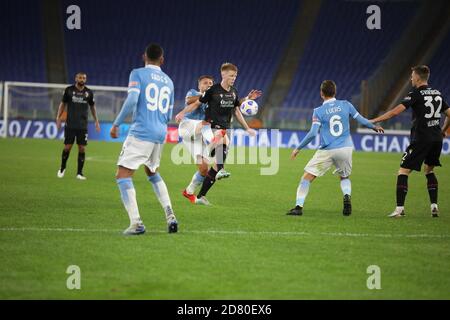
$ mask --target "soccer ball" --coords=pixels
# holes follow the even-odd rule
[[[253,116],[257,114],[258,110],[258,104],[253,100],[247,99],[249,100],[245,100],[240,106],[240,111],[246,116]]]

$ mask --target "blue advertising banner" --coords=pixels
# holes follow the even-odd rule
[[[256,137],[250,137],[243,129],[237,129],[232,131],[233,143],[236,146],[251,146],[268,147],[293,148],[297,146],[301,140],[307,133],[303,131],[270,129],[259,129]],[[356,151],[377,152],[403,152],[409,144],[409,136],[398,134],[370,134],[354,133],[352,136]],[[48,139],[63,139],[64,135],[64,129],[57,130],[55,121],[23,120],[11,120],[8,124],[8,137]],[[113,139],[108,135],[113,123],[101,123],[101,131],[96,133],[94,123],[89,123],[88,132],[88,140],[113,141],[121,142],[125,139],[130,126],[126,123],[120,127],[120,135],[119,139]],[[166,141],[170,143],[175,143],[179,141],[177,127],[171,126],[168,131]],[[450,138],[444,138],[442,154],[446,155],[450,154]],[[306,148],[315,149],[319,146],[319,137],[309,144]],[[0,120],[0,136],[5,131],[3,120]]]

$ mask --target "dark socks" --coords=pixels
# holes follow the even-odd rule
[[[396,192],[397,206],[399,207],[403,207],[404,205],[408,189],[408,176],[406,175],[398,175],[397,180],[397,187]]]
[[[224,169],[224,164],[226,159],[227,153],[227,146],[224,144],[216,147],[216,153],[215,151],[216,160],[218,171],[220,171],[223,167]]]
[[[200,191],[197,197],[199,198],[206,195],[209,190],[213,185],[215,183],[215,179],[217,172],[214,168],[210,168],[204,180]]]
[[[60,169],[61,172],[65,170],[67,161],[69,157],[70,151],[63,150],[62,154],[61,169],[60,167],[61,171]]]
[[[426,175],[427,181],[427,188],[429,193],[430,201],[432,203],[437,204],[438,194],[438,182],[436,177],[434,173],[430,173]]]
[[[85,160],[85,153],[78,153],[78,165],[77,174],[82,175],[83,168]]]

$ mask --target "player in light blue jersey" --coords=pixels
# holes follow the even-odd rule
[[[179,125],[179,134],[182,139],[183,143],[189,151],[198,167],[198,171],[193,176],[190,183],[182,193],[191,203],[196,203],[196,198],[194,194],[196,188],[202,184],[207,173],[210,160],[208,144],[211,144],[211,137],[213,140],[213,135],[210,124],[205,121],[205,111],[208,106],[207,104],[201,104],[197,109],[185,114],[185,116]],[[186,95],[186,105],[190,104],[194,97],[200,96],[214,84],[214,77],[207,75],[201,75],[198,80],[198,91],[195,89],[190,89]]]
[[[167,124],[172,116],[174,99],[174,88],[172,80],[160,68],[164,60],[162,48],[156,44],[150,44],[146,49],[144,56],[145,68],[134,69],[130,75],[128,95],[120,112],[113,124],[110,134],[112,138],[118,138],[118,129],[128,115],[132,112],[132,123],[118,160],[118,167],[116,179],[124,206],[128,213],[130,220],[130,227],[123,232],[127,235],[134,235],[144,233],[145,227],[140,217],[136,198],[136,194],[132,179],[133,174],[141,165],[145,165],[145,171],[156,195],[165,212],[169,233],[177,232],[178,224],[171,203],[166,185],[157,170],[159,167],[163,146],[167,132]]]
[[[303,211],[304,202],[309,190],[310,183],[317,177],[323,176],[333,165],[337,168],[334,173],[340,174],[340,184],[344,197],[344,205],[343,214],[348,217],[351,213],[351,183],[349,178],[352,170],[352,154],[354,146],[350,133],[350,116],[361,124],[377,132],[384,133],[383,127],[376,126],[360,115],[352,104],[345,100],[335,100],[336,84],[330,80],[326,80],[321,83],[320,93],[321,97],[324,101],[320,107],[314,109],[311,129],[296,149],[292,152],[291,159],[295,159],[301,149],[307,146],[320,132],[320,144],[319,149],[305,167],[303,176],[297,190],[297,195],[296,206],[287,213],[289,215],[302,215]]]

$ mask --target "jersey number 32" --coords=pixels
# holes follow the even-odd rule
[[[425,106],[429,108],[430,108],[430,112],[425,114],[424,116],[429,119],[433,117],[435,118],[439,118],[441,117],[440,110],[441,112],[442,102],[442,97],[438,96],[435,96],[434,99],[438,104],[437,108],[434,107],[436,106],[432,103],[433,101],[433,96],[426,96],[424,97],[425,101]]]

